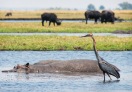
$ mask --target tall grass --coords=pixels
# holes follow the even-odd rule
[[[45,12],[52,12],[57,14],[58,18],[67,18],[71,19],[76,18],[85,18],[84,16],[84,12],[86,11],[78,11],[80,10],[76,11],[72,10],[71,11],[67,10],[41,10],[27,11],[18,11],[14,10],[10,11],[4,10],[0,10],[0,18],[40,18],[40,15]],[[129,20],[132,20],[132,10],[115,10],[114,13],[115,11],[115,16],[118,17]],[[12,12],[13,16],[6,17],[5,14],[8,12]]]
[[[59,33],[63,32],[68,33],[84,33],[88,32],[103,33],[101,32],[105,33],[109,33],[113,32],[117,30],[121,30],[125,31],[132,30],[132,22],[125,22],[112,24],[110,23],[105,24],[97,23],[99,24],[90,23],[86,24],[83,22],[81,22],[63,23],[63,21],[61,26],[53,26],[53,24],[50,25],[52,26],[48,26],[48,23],[45,23],[45,26],[42,26],[41,23],[37,22],[26,22],[28,23],[20,22],[22,23],[18,22],[9,23],[7,22],[1,22],[0,25],[0,32],[2,33],[7,32],[5,33],[10,33],[17,32],[24,33],[31,32],[29,33],[36,32],[50,32]]]
[[[0,50],[30,50],[39,51],[62,50],[93,50],[92,43],[92,42],[91,38],[82,38],[75,36],[0,36],[1,41],[0,42]],[[97,43],[97,49],[100,50],[106,51],[110,50],[115,51],[127,51],[132,50],[132,37],[126,37],[122,38],[114,37],[109,36],[105,37],[96,36],[95,38]]]

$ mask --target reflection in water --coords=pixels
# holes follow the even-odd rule
[[[102,83],[105,83],[103,84],[108,83],[116,83],[121,81],[119,80],[109,80]]]
[[[45,74],[33,73],[28,74],[22,73],[4,73],[0,72],[0,92],[39,92],[43,91],[48,92],[94,92],[105,92],[103,91],[112,92],[123,92],[121,91],[127,92],[131,92],[132,88],[132,77],[131,79],[132,73],[132,61],[131,63],[132,57],[132,51],[100,51],[99,53],[101,57],[105,58],[104,59],[120,68],[121,72],[120,73],[121,76],[120,80],[115,79],[117,78],[112,77],[113,80],[109,80],[108,76],[106,76],[106,81],[104,84],[103,79],[103,74],[81,74],[69,75],[59,74],[55,74],[43,73]],[[0,51],[0,71],[3,70],[10,69],[15,65],[19,63],[20,64],[24,64],[28,62],[32,64],[41,60],[46,60],[50,59],[57,60],[62,60],[81,59],[91,59],[96,60],[95,56],[93,51]]]
[[[26,80],[29,80],[30,78],[29,74],[23,73],[17,73],[16,78],[18,80],[24,80],[22,79]]]

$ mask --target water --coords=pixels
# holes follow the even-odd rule
[[[83,36],[89,33],[0,33],[0,35],[13,35],[17,36],[15,35],[20,36],[25,36],[38,35],[50,35],[63,36]],[[93,35],[98,36],[110,36],[123,37],[132,37],[132,34],[120,34],[106,33],[93,33]]]
[[[121,76],[120,80],[116,80],[116,78],[112,77],[113,81],[109,81],[109,79],[106,75],[106,83],[103,83],[103,75],[101,74],[73,75],[53,74],[46,73],[42,74],[34,74],[36,73],[25,75],[27,74],[21,73],[22,74],[14,73],[4,73],[0,72],[0,92],[74,92],[123,92],[131,92],[132,90],[132,51],[99,51],[100,57],[101,55],[104,59],[120,68],[121,72],[120,71]],[[28,62],[32,64],[37,62],[41,60],[62,60],[81,59],[89,59],[96,60],[95,56],[93,51],[0,51],[0,71],[4,69],[10,69],[15,65],[19,63],[20,64],[24,64]]]

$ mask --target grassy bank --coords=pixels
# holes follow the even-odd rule
[[[50,27],[49,28],[48,23],[45,23],[45,26],[42,26],[41,23],[37,22],[15,22],[11,23],[7,22],[1,22],[0,25],[0,32],[2,33],[6,32],[7,33],[12,33],[14,32],[23,33],[42,32],[50,32],[59,33],[63,32],[68,33],[81,33],[88,32],[103,33],[109,33],[113,32],[117,30],[123,30],[125,31],[132,30],[132,22],[126,22],[111,24],[112,23],[103,24],[99,23],[97,24],[91,23],[85,24],[84,22],[80,22],[64,23],[62,21],[62,25],[60,26],[53,26],[53,25],[52,23]]]
[[[77,10],[79,11],[75,10],[41,10],[27,11],[18,11],[14,10],[10,11],[4,10],[0,10],[0,16],[1,20],[3,18],[9,19],[7,18],[40,18],[40,15],[45,12],[52,12],[57,14],[58,18],[66,18],[70,19],[79,18],[84,18],[84,12],[86,11],[81,11]],[[132,11],[130,10],[115,10],[114,13],[115,11],[115,16],[118,17],[128,20],[132,20]],[[6,17],[5,14],[8,12],[12,12],[12,14],[13,16]]]
[[[0,42],[0,49],[1,51],[6,50],[28,50],[39,51],[62,50],[93,50],[92,46],[92,42],[91,38],[82,38],[74,36],[0,36],[1,41]],[[109,51],[109,50],[116,51],[127,51],[132,50],[132,37],[126,37],[122,38],[114,37],[103,37],[97,36],[95,37],[97,44],[97,48],[98,50]]]

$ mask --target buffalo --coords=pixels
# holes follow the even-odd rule
[[[49,21],[49,27],[52,21],[55,27],[55,22],[57,25],[61,25],[61,21],[58,20],[60,19],[58,19],[56,14],[52,13],[43,13],[42,15],[41,13],[42,25],[43,27],[44,25],[44,21]]]
[[[115,18],[115,13],[113,11],[107,10],[103,10],[101,14],[101,23],[106,22],[104,23],[111,22],[113,24],[114,24]]]
[[[5,17],[6,16],[12,16],[12,14],[13,13],[10,12],[6,13]]]
[[[98,11],[86,11],[84,15],[85,15],[86,24],[87,24],[87,20],[90,19],[94,19],[96,24],[97,22],[97,20],[100,19],[101,13]]]

